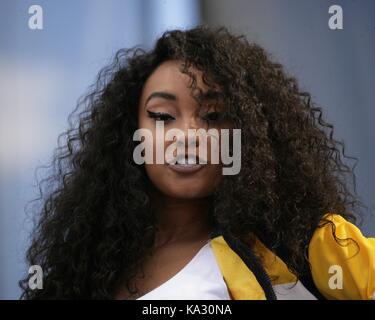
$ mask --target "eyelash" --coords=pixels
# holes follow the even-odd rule
[[[147,111],[150,118],[154,119],[157,121],[163,121],[165,122],[170,120],[174,120],[176,119],[167,113],[164,113]],[[206,121],[219,121],[222,115],[220,112],[213,111],[215,112],[210,112],[203,116],[202,119]]]
[[[147,111],[150,118],[154,119],[158,121],[163,121],[174,120],[174,118],[168,114],[166,113],[155,112]]]

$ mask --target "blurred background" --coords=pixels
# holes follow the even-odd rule
[[[287,71],[299,80],[301,88],[312,93],[313,101],[324,106],[327,120],[334,124],[336,138],[345,142],[347,154],[360,159],[356,168],[358,194],[370,210],[365,213],[361,229],[366,236],[375,236],[375,149],[374,106],[375,60],[375,2],[371,0],[352,1],[304,0],[80,0],[50,1],[0,0],[0,299],[15,299],[19,297],[18,281],[28,269],[24,262],[24,253],[27,246],[27,237],[30,226],[26,221],[25,206],[28,201],[37,196],[35,168],[50,161],[59,134],[67,128],[67,118],[76,105],[77,100],[94,81],[98,70],[109,62],[118,48],[140,45],[150,49],[154,40],[165,30],[175,28],[186,29],[202,23],[216,26],[223,25],[237,33],[245,34],[250,41],[254,41],[265,47],[274,59],[285,65]],[[337,3],[343,8],[343,30],[332,30],[327,26],[330,15],[327,8]],[[43,30],[33,30],[29,28],[29,8],[33,5],[39,5],[43,10]]]

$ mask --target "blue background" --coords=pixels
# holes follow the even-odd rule
[[[375,2],[370,0],[355,1],[297,0],[262,0],[244,1],[208,0],[204,1],[186,0],[128,0],[124,1],[108,0],[21,1],[1,0],[0,5],[0,299],[17,299],[20,294],[17,282],[28,269],[24,262],[24,252],[27,246],[27,237],[30,225],[26,217],[24,208],[27,202],[37,195],[34,172],[37,165],[49,163],[59,134],[67,128],[67,116],[73,109],[78,99],[94,81],[98,70],[110,61],[117,48],[139,45],[149,48],[157,36],[169,28],[188,28],[201,23],[227,26],[233,31],[244,34],[265,47],[276,60],[284,64],[288,72],[296,76],[303,89],[312,92],[314,101],[325,107],[327,119],[336,126],[335,137],[345,142],[347,154],[358,157],[359,161],[356,170],[359,195],[370,210],[366,212],[361,228],[366,235],[375,237],[375,220],[373,216],[375,209],[375,172],[373,166],[375,159],[374,99],[375,65]],[[344,29],[333,31],[328,28],[328,7],[332,4],[341,4],[344,15]],[[43,7],[44,30],[30,30],[28,26],[28,9],[33,3]]]

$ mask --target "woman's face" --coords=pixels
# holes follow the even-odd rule
[[[145,164],[146,172],[154,187],[169,197],[189,199],[206,197],[212,193],[222,177],[221,165],[210,163],[212,156],[210,151],[213,138],[207,138],[207,156],[199,155],[199,139],[189,151],[187,145],[192,144],[188,140],[188,129],[209,129],[216,128],[220,134],[220,129],[229,126],[220,117],[220,106],[215,98],[215,91],[209,88],[203,83],[201,72],[194,68],[189,70],[195,74],[198,88],[202,90],[203,96],[207,98],[203,104],[206,107],[201,107],[193,96],[190,88],[191,78],[180,71],[181,61],[175,60],[168,60],[157,67],[147,80],[143,88],[138,111],[138,126],[152,132],[153,142],[153,164]],[[168,163],[166,153],[168,146],[181,140],[181,136],[172,142],[165,138],[165,133],[171,129],[180,129],[186,138],[184,147],[186,159],[194,148],[196,155],[207,160],[207,164],[188,166],[177,164],[173,165]],[[156,164],[156,145],[163,147],[164,164]],[[164,127],[164,136],[156,135],[156,121],[163,121]],[[177,156],[176,151],[172,155]]]

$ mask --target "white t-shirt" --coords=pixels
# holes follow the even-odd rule
[[[212,249],[210,241],[208,241],[198,252],[187,265],[171,278],[156,288],[137,299],[138,300],[224,300],[230,300],[227,288]]]

